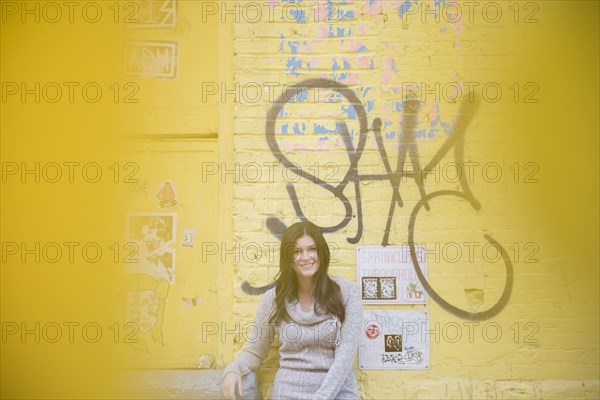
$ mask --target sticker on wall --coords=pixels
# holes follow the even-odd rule
[[[158,189],[156,196],[160,208],[170,208],[175,207],[178,203],[178,196],[176,190],[175,183],[171,181],[166,181],[161,184]]]
[[[357,251],[357,276],[358,282],[361,286],[363,304],[427,304],[427,294],[419,280],[412,262],[409,246],[358,246]],[[427,277],[427,263],[423,246],[415,246],[416,254],[423,274]]]
[[[359,349],[359,368],[364,370],[371,369],[430,369],[429,323],[428,312],[424,310],[363,310],[363,331],[360,338]]]
[[[200,297],[196,297],[190,298],[182,297],[182,301],[186,309],[189,309],[193,307],[202,303],[203,303],[203,299]]]
[[[139,180],[136,182],[134,182],[126,184],[126,193],[127,195],[136,196],[147,196],[149,192],[149,187],[150,185],[148,180]]]
[[[195,244],[196,231],[197,230],[188,228],[184,228],[183,231],[182,236],[182,240],[181,244],[184,248],[185,247],[193,248]]]
[[[381,333],[381,326],[377,321],[373,320],[366,322],[364,331],[368,339],[376,339]]]
[[[177,75],[178,59],[178,41],[156,40],[143,40],[141,41],[129,41],[126,45],[126,53],[125,57],[126,63],[125,73],[131,76],[152,78],[175,79]]]
[[[128,214],[127,227],[127,233],[129,240],[136,244],[137,254],[134,256],[139,262],[127,264],[127,273],[144,273],[154,277],[166,279],[169,283],[174,284],[175,280],[176,260],[174,247],[176,234],[176,214],[144,213]]]
[[[174,30],[177,19],[177,0],[138,0],[135,2],[129,2],[122,5],[124,14],[125,22],[130,22],[126,26],[133,29],[147,29]]]

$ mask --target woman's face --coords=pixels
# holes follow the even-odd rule
[[[296,273],[299,279],[306,278],[313,278],[319,269],[319,262],[316,243],[310,236],[305,235],[297,239],[293,253],[292,267]]]

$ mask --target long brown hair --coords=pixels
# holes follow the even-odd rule
[[[297,240],[304,235],[311,237],[315,242],[319,266],[314,278],[315,288],[314,294],[315,298],[314,311],[318,313],[317,306],[326,313],[336,315],[342,323],[345,318],[345,311],[339,286],[327,274],[330,261],[330,252],[329,247],[320,230],[316,225],[308,221],[301,221],[292,225],[285,230],[281,238],[279,270],[276,281],[275,310],[269,319],[270,323],[276,324],[280,322],[289,320],[289,315],[285,306],[286,300],[298,300],[298,282],[296,274],[292,267]]]

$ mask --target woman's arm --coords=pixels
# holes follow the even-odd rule
[[[335,350],[335,359],[324,380],[314,398],[316,400],[321,400],[332,399],[336,397],[346,380],[350,372],[354,367],[354,362],[358,345],[362,322],[362,312],[361,295],[359,287],[355,282],[346,282],[347,287],[348,296],[345,302],[345,319],[341,327],[341,339]]]
[[[243,350],[235,360],[224,369],[223,377],[231,372],[237,373],[238,375],[243,376],[247,374],[251,371],[259,368],[267,354],[270,346],[273,340],[274,333],[274,329],[269,323],[269,317],[274,306],[274,288],[266,292],[257,310],[252,328],[252,333],[249,335],[248,340]],[[243,329],[244,333],[249,330]]]

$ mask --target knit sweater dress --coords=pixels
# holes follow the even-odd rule
[[[286,301],[286,308],[291,319],[287,322],[283,321],[275,326],[269,325],[268,320],[275,307],[275,288],[267,290],[257,310],[253,326],[253,330],[241,354],[224,369],[223,377],[231,371],[243,376],[260,367],[268,351],[275,334],[279,336],[281,344],[279,351],[280,356],[279,369],[274,379],[271,398],[276,400],[285,399],[293,400],[318,399],[359,399],[358,387],[354,371],[354,363],[362,322],[361,295],[357,284],[339,277],[331,276],[332,280],[340,286],[342,299],[345,307],[345,319],[342,324],[337,317],[325,313],[317,307],[321,315],[314,312],[314,307],[309,310],[303,309],[297,300],[292,302]]]

